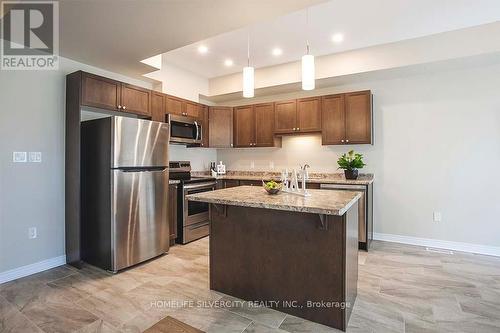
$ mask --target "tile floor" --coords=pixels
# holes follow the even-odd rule
[[[141,332],[168,315],[207,332],[276,332],[341,332],[336,330],[269,309],[236,304],[222,307],[209,307],[217,301],[235,301],[231,297],[211,291],[208,287],[208,238],[187,245],[172,247],[170,254],[116,275],[112,275],[90,266],[79,271],[69,266],[63,266],[28,277],[0,285],[0,332],[47,332],[109,333],[118,332]],[[375,242],[370,253],[360,252],[358,295],[347,332],[489,332],[500,332],[500,258],[461,253],[447,254],[428,252],[423,248],[391,243]]]

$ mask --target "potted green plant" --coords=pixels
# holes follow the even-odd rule
[[[345,178],[348,179],[357,179],[358,175],[358,169],[362,168],[366,165],[363,161],[363,155],[355,152],[352,150],[347,153],[348,154],[343,154],[337,161],[339,168],[344,170]]]

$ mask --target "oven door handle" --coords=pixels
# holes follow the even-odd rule
[[[194,124],[196,128],[196,135],[195,140],[199,140],[199,127],[197,121],[194,121]]]
[[[183,188],[185,191],[186,193],[187,191],[185,190],[201,189],[206,189],[204,188],[210,189],[208,188],[213,188],[216,186],[216,182],[209,182],[207,183],[201,183],[188,185],[184,185]]]

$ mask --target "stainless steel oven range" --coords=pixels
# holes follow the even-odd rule
[[[186,199],[186,195],[216,190],[216,182],[215,178],[207,176],[199,177],[195,177],[191,176],[191,166],[189,161],[172,161],[169,163],[170,173],[170,179],[180,180],[180,185],[178,188],[178,235],[177,242],[183,244],[187,243],[209,235],[209,226],[210,222],[209,211],[209,205],[206,203],[190,201]]]

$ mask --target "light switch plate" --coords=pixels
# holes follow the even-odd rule
[[[32,163],[41,163],[42,161],[42,153],[40,152],[29,152],[29,162]]]
[[[27,161],[27,153],[25,152],[13,152],[13,162],[16,163],[26,163]]]
[[[28,230],[28,235],[29,239],[33,239],[37,238],[37,228],[35,227],[30,227]]]
[[[434,212],[433,217],[434,222],[440,222],[442,219],[441,212]]]

